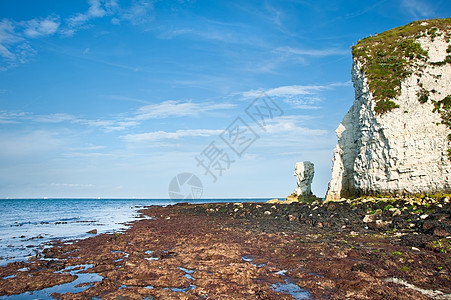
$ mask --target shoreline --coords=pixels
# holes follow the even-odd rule
[[[135,299],[217,299],[221,298],[240,299],[287,299],[322,298],[339,299],[348,298],[361,299],[389,297],[393,299],[451,299],[451,289],[449,285],[451,265],[449,257],[450,204],[442,201],[435,204],[426,203],[413,205],[401,200],[380,199],[363,201],[320,202],[309,204],[254,203],[178,204],[166,207],[154,206],[140,210],[148,218],[132,222],[131,227],[122,233],[101,234],[72,242],[56,242],[39,256],[27,262],[13,263],[0,268],[0,296],[20,294],[50,288],[47,292],[58,299],[81,299],[95,297],[114,299],[119,296]],[[57,290],[65,284],[65,289]]]
[[[0,220],[0,267],[15,261],[26,261],[28,257],[34,256],[44,248],[49,242],[57,240],[70,240],[86,238],[92,236],[91,231],[95,230],[99,233],[111,233],[126,228],[122,224],[134,220],[138,215],[138,210],[150,205],[171,205],[182,202],[184,200],[160,199],[148,199],[144,200],[128,199],[93,199],[28,199],[0,200],[3,208],[2,220]],[[218,202],[243,201],[248,199],[217,199]],[[194,201],[197,202],[211,202],[210,198]],[[255,199],[255,201],[266,201],[266,199]],[[19,215],[16,211],[22,211]]]

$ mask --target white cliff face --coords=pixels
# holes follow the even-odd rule
[[[445,125],[441,124],[441,115],[437,112],[433,112],[434,106],[430,100],[439,101],[451,94],[451,64],[435,65],[430,63],[443,61],[448,53],[446,51],[450,44],[443,36],[436,37],[433,42],[430,37],[422,37],[418,41],[429,54],[429,60],[402,83],[400,96],[395,101],[400,107],[379,115],[374,112],[375,103],[360,62],[355,60],[353,66],[352,75],[355,91],[355,101],[336,131],[338,142],[334,150],[332,173],[332,179],[329,184],[326,200],[334,200],[346,197],[377,194],[409,194],[451,192],[451,162],[446,154],[451,144],[447,137],[451,130]],[[422,90],[431,91],[428,102],[420,104],[418,93]]]
[[[295,164],[295,168],[294,175],[296,176],[297,180],[297,188],[296,188],[294,193],[298,196],[310,196],[312,195],[311,186],[313,180],[314,174],[314,164],[308,161],[304,161],[306,162],[298,162]]]

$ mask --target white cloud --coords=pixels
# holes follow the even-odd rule
[[[92,152],[87,152],[89,153],[83,152],[69,152],[61,155],[62,157],[71,158],[97,158],[112,157],[113,155],[108,153]]]
[[[59,24],[58,17],[51,16],[44,19],[33,19],[26,22],[16,22],[6,19],[0,20],[0,70],[5,71],[20,64],[27,63],[31,57],[35,55],[36,51],[32,48],[26,38],[35,38],[52,35],[58,30]]]
[[[403,0],[402,3],[402,8],[404,9],[410,14],[414,17],[417,18],[432,17],[430,16],[436,15],[435,14],[434,10],[430,7],[430,5],[421,0]]]
[[[31,113],[27,113],[23,112],[19,113],[4,111],[0,111],[0,123],[16,123],[24,121],[31,121],[39,123],[60,123],[67,122],[71,124],[76,124],[100,128],[108,132],[120,131],[137,126],[143,121],[151,119],[161,119],[173,117],[184,117],[197,116],[203,113],[234,108],[236,104],[226,103],[200,102],[200,103],[176,101],[170,100],[157,104],[144,105],[132,113],[119,115],[106,119],[86,119],[78,117],[65,113],[58,113],[43,115],[35,115]],[[125,98],[127,101],[131,99],[136,100],[132,98]],[[144,100],[138,102],[145,102]]]
[[[160,33],[159,37],[163,39],[171,39],[180,36],[189,36],[196,39],[203,40],[213,41],[225,43],[239,43],[237,44],[249,43],[247,39],[239,33],[234,31],[222,28],[217,28],[209,26],[200,29],[196,28],[180,28],[176,29],[170,28],[165,30]]]
[[[102,146],[89,144],[89,145],[82,147],[75,147],[69,149],[72,151],[90,151],[104,149],[105,147],[106,146]]]
[[[119,24],[121,19],[131,23],[131,24],[136,25],[152,19],[151,14],[153,7],[151,1],[139,0],[135,0],[128,9],[121,9],[117,0],[88,0],[89,8],[83,13],[77,13],[66,19],[61,22],[59,15],[51,15],[44,18],[36,18],[26,21],[17,21],[6,19],[0,20],[0,71],[5,71],[20,64],[27,63],[32,56],[36,55],[36,50],[29,44],[28,39],[35,39],[54,35],[58,33],[66,37],[74,35],[76,31],[84,28],[88,28],[91,20],[108,16],[112,16],[112,23]],[[87,54],[89,48],[82,53]]]
[[[204,137],[218,135],[224,130],[197,129],[193,129],[189,130],[178,130],[174,132],[157,131],[153,132],[144,133],[136,134],[129,134],[121,137],[128,142],[132,142],[134,143],[139,142],[143,142],[156,141],[168,139],[178,139],[184,137]]]
[[[95,0],[90,0],[88,1],[90,5],[90,6],[88,10],[87,15],[91,17],[101,17],[105,16],[107,12],[103,6],[107,4],[108,2],[109,1]]]
[[[66,20],[68,27],[62,30],[62,33],[67,36],[72,36],[76,31],[84,26],[91,20],[97,18],[101,18],[112,14],[118,7],[117,0],[88,0],[89,6],[88,10],[84,13],[78,13],[71,17]]]
[[[169,100],[158,104],[154,104],[146,105],[138,109],[135,117],[131,120],[139,121],[149,119],[156,119],[172,117],[195,116],[205,112],[216,110],[225,109],[229,109],[235,107],[235,104],[225,103],[204,103],[184,102]]]
[[[302,109],[318,109],[320,108],[319,103],[322,102],[323,98],[319,96],[315,95],[311,96],[294,96],[288,97],[282,101],[286,103],[295,108]]]
[[[321,136],[327,134],[327,130],[317,129],[313,129],[303,126],[307,117],[300,116],[296,115],[292,115],[288,116],[284,116],[276,118],[268,122],[269,123],[265,127],[266,132],[270,134],[287,134],[296,138],[303,136]]]
[[[18,36],[15,32],[15,26],[12,21],[7,19],[4,19],[0,21],[0,43],[8,45],[9,44],[13,44],[22,41],[23,39]]]
[[[80,124],[89,126],[102,128],[106,131],[108,132],[117,131],[121,131],[125,129],[129,126],[129,122],[119,122],[115,120],[96,120],[82,119],[78,119],[71,122],[73,123]],[[137,123],[132,123],[135,124]]]
[[[134,1],[131,7],[123,11],[121,18],[121,19],[126,20],[135,25],[151,20],[152,18],[151,12],[153,8],[153,4],[149,1]]]
[[[133,102],[147,104],[151,103],[150,102],[146,100],[130,97],[118,95],[111,95],[106,97],[115,100],[119,100]]]
[[[151,1],[141,0],[134,0],[129,8],[121,8],[119,5],[117,0],[89,0],[89,9],[84,13],[78,13],[67,19],[66,18],[67,27],[62,31],[64,35],[71,36],[78,30],[87,26],[91,20],[98,18],[103,18],[107,16],[111,16],[111,23],[116,25],[120,24],[122,20],[129,22],[134,25],[140,24],[152,19],[151,12],[153,8],[153,5]]]
[[[4,111],[0,111],[0,124],[17,123],[18,123],[18,120],[26,115],[24,112],[14,112]]]
[[[25,27],[24,34],[28,37],[33,38],[37,38],[39,37],[52,35],[56,33],[60,25],[59,17],[54,16],[50,16],[44,19],[33,19],[26,22]]]
[[[281,97],[301,95],[310,95],[315,94],[326,89],[330,88],[330,85],[293,85],[289,86],[283,86],[271,89],[266,90],[262,89],[252,90],[240,93],[244,98],[254,98],[258,97],[263,93],[271,97]]]
[[[75,121],[76,119],[77,118],[69,114],[63,113],[56,113],[54,114],[44,115],[40,115],[32,116],[31,119],[36,122],[43,123],[59,123],[69,121]]]
[[[15,66],[20,63],[24,63],[34,54],[34,50],[30,48],[28,44],[16,31],[16,25],[11,21],[7,19],[3,19],[0,23],[0,70],[3,71]]]
[[[317,105],[322,101],[321,92],[333,89],[337,87],[349,86],[352,84],[350,80],[346,82],[340,82],[324,85],[299,85],[283,86],[265,90],[266,89],[249,90],[249,91],[238,93],[245,99],[254,99],[260,97],[263,93],[275,100],[282,101],[290,105],[291,107],[303,109],[317,109],[321,107]]]
[[[335,48],[325,49],[304,49],[288,47],[281,47],[274,50],[277,52],[288,54],[303,56],[310,56],[321,57],[337,55],[350,55],[350,51],[347,49],[339,49]]]
[[[87,184],[69,183],[52,183],[51,182],[50,187],[57,188],[88,188],[95,187],[95,185],[91,184]]]

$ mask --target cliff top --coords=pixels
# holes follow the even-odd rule
[[[380,114],[384,113],[398,107],[394,99],[400,94],[401,82],[413,73],[414,67],[418,67],[423,63],[428,61],[428,53],[421,46],[417,39],[427,36],[433,41],[438,37],[443,37],[449,44],[451,37],[451,18],[443,19],[421,20],[368,37],[361,40],[352,48],[353,57],[363,64],[362,68],[368,79],[369,87],[376,102],[375,111]],[[441,65],[451,62],[451,46],[447,49],[448,55],[444,61],[434,64]]]

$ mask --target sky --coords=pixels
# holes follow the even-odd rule
[[[292,193],[297,185],[293,167],[297,161],[311,161],[316,165],[312,189],[317,196],[324,197],[331,174],[333,150],[337,140],[334,132],[355,98],[350,72],[352,64],[351,46],[364,37],[421,19],[451,17],[451,2],[447,0],[317,1],[291,0],[268,1],[166,0],[85,0],[71,1],[49,0],[0,0],[0,198],[169,198],[173,192],[188,196],[196,188],[196,195],[203,198],[284,197]]]

